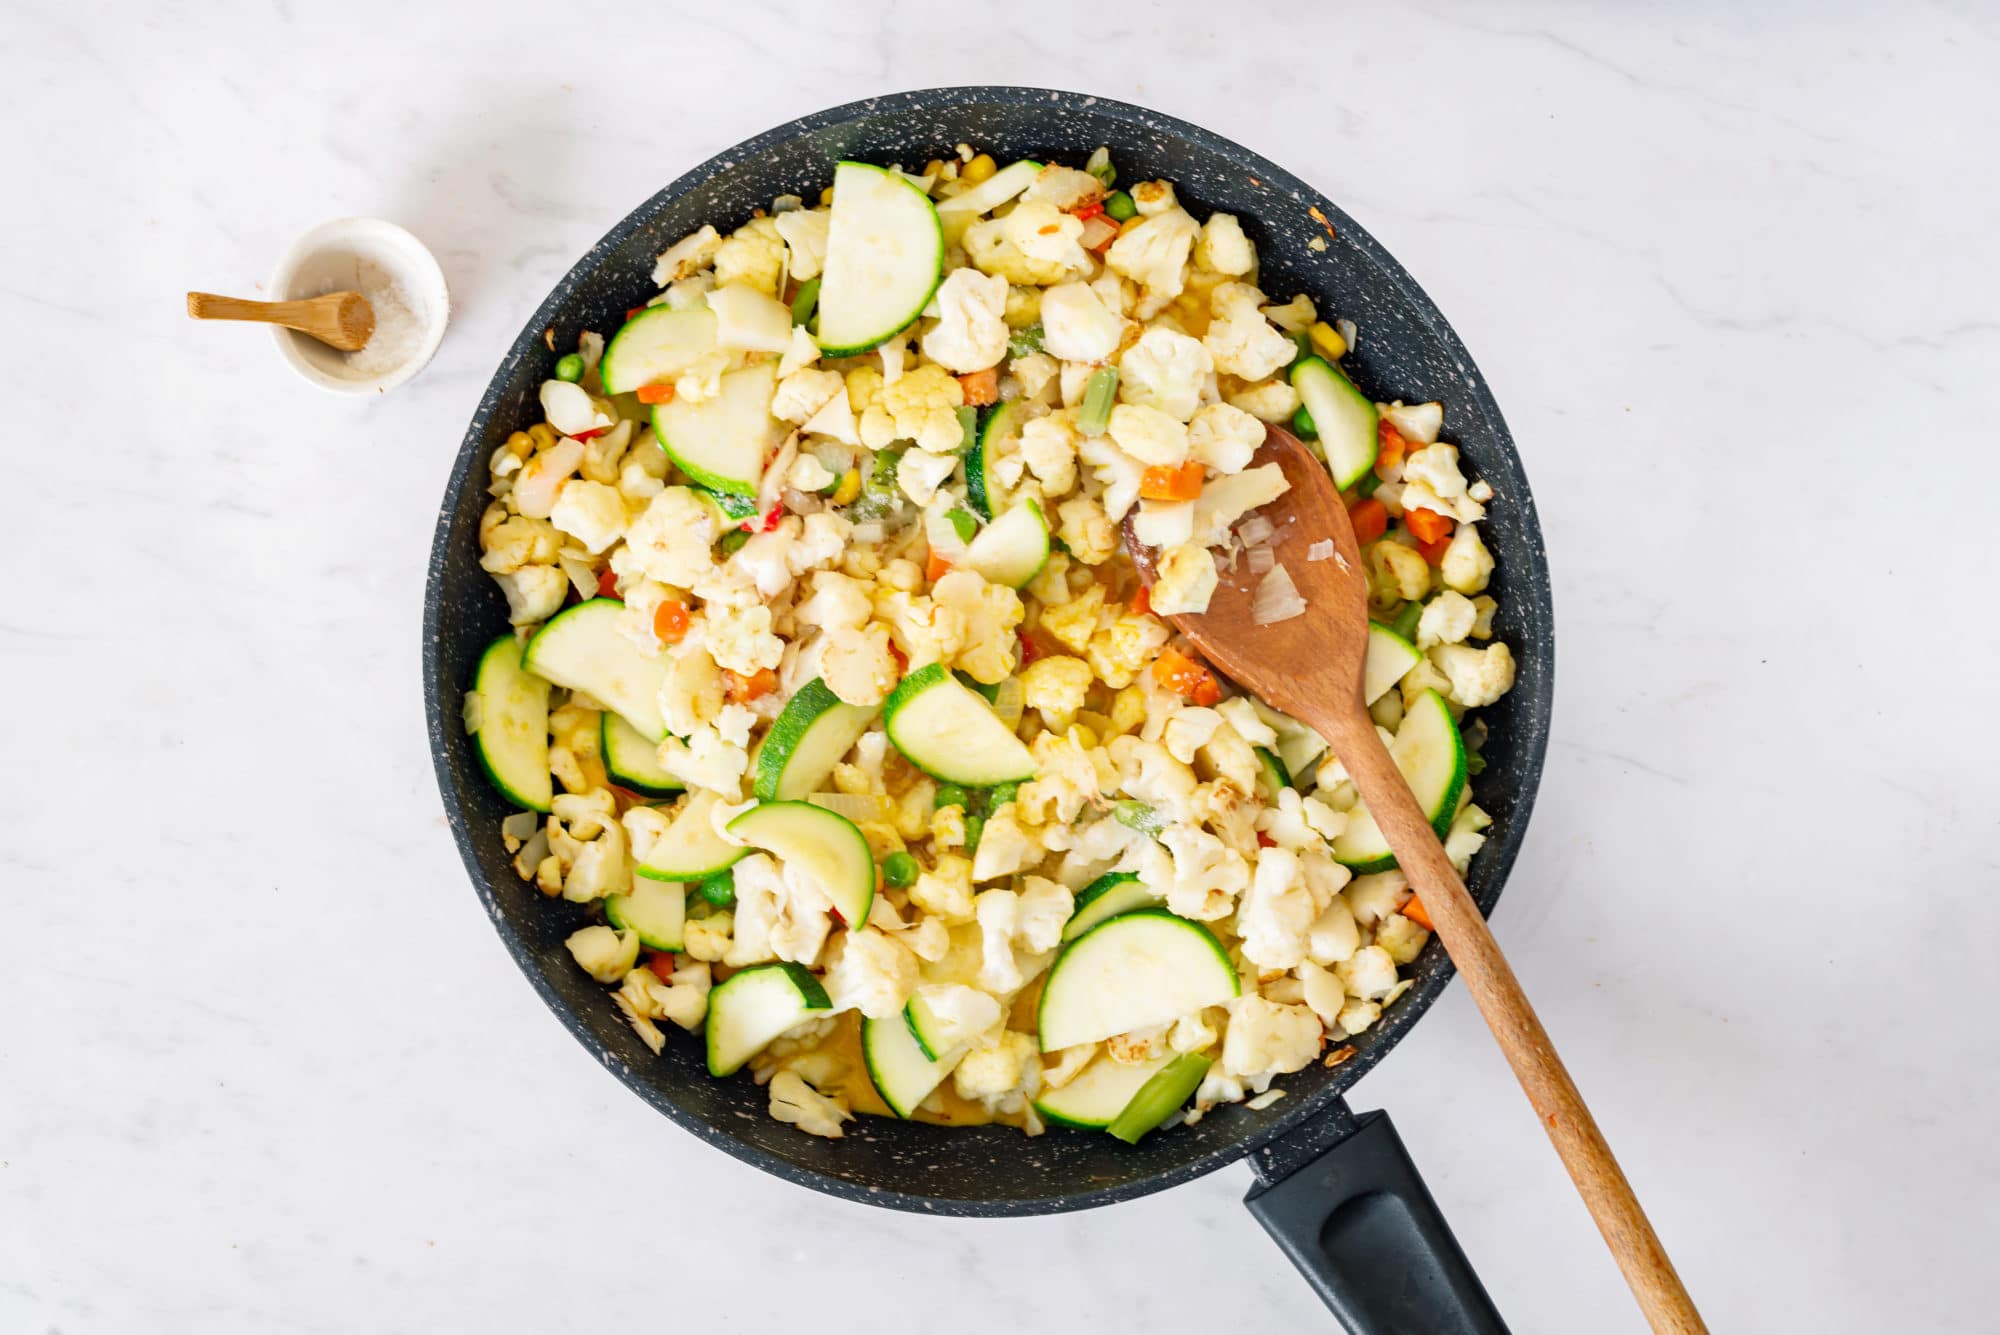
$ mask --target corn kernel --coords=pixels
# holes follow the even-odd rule
[[[974,184],[980,183],[995,175],[997,168],[996,162],[989,154],[981,153],[971,159],[965,166],[961,174],[961,179]]]
[[[858,498],[861,488],[861,477],[857,468],[849,468],[842,475],[831,497],[832,505],[841,506],[849,504]]]
[[[920,175],[931,177],[934,180],[940,176],[944,169],[943,161],[936,159],[932,159],[926,163],[924,170]]]
[[[1134,229],[1146,221],[1144,215],[1136,215],[1120,225],[1119,230],[1121,235]]]
[[[1091,729],[1080,724],[1075,724],[1070,729],[1068,735],[1069,740],[1080,748],[1088,749],[1097,746],[1100,740],[1097,734]]]
[[[833,187],[829,185],[820,192],[819,199],[819,203],[824,206],[832,203],[834,194]]]
[[[527,430],[537,449],[547,449],[553,447],[558,438],[558,434],[553,426],[545,422],[535,424]]]
[[[515,431],[506,439],[505,446],[510,453],[520,459],[525,460],[533,453],[535,446],[534,439],[526,431]]]
[[[1328,361],[1337,361],[1344,356],[1347,350],[1346,342],[1338,331],[1323,320],[1312,325],[1309,330],[1309,339],[1315,350]]]

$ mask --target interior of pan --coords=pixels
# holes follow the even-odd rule
[[[1521,841],[1542,763],[1549,717],[1552,660],[1550,590],[1532,499],[1504,423],[1473,363],[1436,308],[1376,243],[1326,199],[1260,157],[1196,127],[1129,105],[1045,89],[963,88],[898,94],[821,112],[764,134],[703,164],[641,205],[573,268],[508,349],[468,429],[442,505],[430,568],[424,631],[424,683],[435,762],[447,814],[478,895],[525,974],[565,1025],[626,1085],[685,1128],[748,1162],[818,1190],[879,1204],[951,1214],[1023,1214],[1078,1208],[1160,1189],[1217,1168],[1300,1124],[1366,1071],[1428,1007],[1448,980],[1451,965],[1434,941],[1414,969],[1417,984],[1336,1070],[1315,1065],[1283,1081],[1288,1096],[1263,1111],[1223,1107],[1201,1122],[1129,1147],[1099,1133],[1055,1131],[1031,1140],[1008,1128],[948,1130],[863,1117],[839,1142],[808,1137],[767,1117],[764,1092],[745,1078],[716,1082],[704,1073],[697,1044],[677,1035],[660,1058],[650,1054],[561,944],[586,913],[522,884],[508,868],[497,828],[510,809],[486,784],[460,723],[460,700],[480,649],[506,626],[503,600],[476,561],[485,459],[507,434],[536,420],[537,387],[553,370],[545,329],[566,352],[580,330],[613,331],[627,308],[650,296],[653,255],[703,222],[729,229],[784,192],[816,197],[839,157],[916,166],[966,141],[1004,161],[1024,156],[1078,163],[1099,144],[1109,145],[1123,179],[1170,178],[1198,218],[1215,209],[1237,213],[1259,248],[1262,288],[1280,299],[1305,290],[1327,313],[1353,319],[1362,332],[1348,367],[1375,397],[1443,401],[1447,435],[1498,494],[1486,532],[1496,556],[1497,633],[1513,645],[1521,666],[1515,691],[1486,713],[1492,733],[1476,792],[1496,821],[1469,877],[1473,895],[1490,910]]]

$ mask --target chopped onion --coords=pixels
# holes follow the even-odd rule
[[[1263,578],[1254,593],[1252,609],[1253,623],[1260,626],[1276,623],[1296,617],[1306,610],[1307,602],[1299,593],[1287,569],[1281,564],[1273,567]]]
[[[1102,214],[1094,215],[1083,223],[1083,228],[1078,238],[1078,242],[1086,251],[1096,251],[1106,244],[1118,234],[1119,228],[1105,218]]]
[[[852,543],[859,545],[872,545],[881,543],[885,536],[885,526],[878,520],[854,525],[850,535]]]
[[[538,828],[516,855],[513,864],[518,875],[524,880],[533,880],[538,866],[550,855],[550,846],[546,828]]]
[[[808,797],[810,802],[858,824],[889,819],[889,803],[882,794],[850,794],[835,792],[815,792]]]
[[[503,834],[522,841],[528,841],[541,827],[541,815],[532,811],[522,811],[514,813],[503,820],[501,828]]]
[[[465,732],[469,735],[476,734],[481,727],[481,696],[475,691],[466,691],[464,697],[462,708],[462,719]]]
[[[923,522],[925,535],[932,552],[944,560],[959,563],[968,545],[960,538],[945,506],[935,506],[925,512]]]
[[[1269,571],[1274,567],[1276,558],[1273,549],[1267,545],[1259,545],[1247,549],[1245,554],[1248,571],[1252,574],[1261,575]]]
[[[756,498],[758,516],[766,515],[780,503],[784,481],[799,451],[799,432],[793,431],[784,441],[762,475]]]
[[[596,596],[599,585],[598,575],[587,563],[567,555],[559,555],[558,562],[581,600],[588,601]]]
[[[1001,720],[1010,730],[1018,726],[1024,710],[1024,687],[1019,677],[1009,676],[1001,681],[996,687],[992,707]]]
[[[803,199],[797,194],[786,194],[775,197],[772,202],[771,213],[776,214],[801,210],[803,206]]]
[[[1267,541],[1275,533],[1275,527],[1267,517],[1260,513],[1253,513],[1237,527],[1237,537],[1248,547],[1255,547]]]
[[[1260,1111],[1271,1106],[1285,1096],[1285,1090],[1278,1088],[1273,1088],[1248,1100],[1245,1105],[1247,1109]]]
[[[1335,321],[1335,329],[1341,336],[1349,353],[1354,351],[1358,343],[1358,329],[1354,322],[1348,319],[1342,318]]]
[[[1307,548],[1307,559],[1311,562],[1323,561],[1334,555],[1335,545],[1331,539],[1324,539],[1313,543]]]

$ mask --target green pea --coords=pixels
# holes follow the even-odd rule
[[[1105,215],[1114,221],[1121,222],[1127,221],[1137,216],[1136,204],[1129,193],[1122,191],[1114,191],[1105,198],[1104,205]]]
[[[967,807],[969,801],[967,791],[957,784],[945,784],[938,787],[935,794],[934,805],[937,810],[955,806],[961,808]]]
[[[1016,799],[1020,786],[1019,782],[1009,782],[994,786],[988,790],[988,810],[995,809]]]
[[[733,870],[725,868],[698,883],[697,889],[702,898],[719,908],[732,908],[736,901]]]
[[[977,815],[967,816],[965,823],[965,846],[968,852],[976,851],[983,833],[985,819]]]
[[[906,851],[899,851],[889,855],[881,864],[883,880],[886,885],[903,889],[913,884],[918,874],[918,865],[914,857]]]
[[[580,380],[584,372],[584,363],[580,354],[572,353],[559,358],[555,368],[555,377],[561,381],[574,383]]]
[[[720,540],[720,547],[725,555],[733,554],[738,550],[748,541],[749,535],[739,528],[734,528],[725,533]]]

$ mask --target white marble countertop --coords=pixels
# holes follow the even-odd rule
[[[2000,1235],[1995,937],[2000,928],[1990,484],[1999,182],[1979,165],[2000,122],[2000,30],[1982,6],[1791,8],[1751,21],[1720,5],[1153,6],[808,4],[572,11],[554,5],[126,6],[102,12],[35,0],[0,13],[11,74],[0,360],[11,369],[9,561],[0,664],[17,696],[0,865],[10,909],[0,974],[0,1330],[61,1332],[662,1329],[988,1332],[1324,1328],[1318,1303],[1240,1207],[1247,1169],[1081,1217],[990,1222],[905,1217],[809,1195],[701,1146],[630,1097],[541,1007],[482,918],[444,827],[421,724],[417,625],[432,516],[463,426],[506,342],[563,270],[637,201],[709,153],[800,113],[881,90],[955,82],[1042,83],[1147,103],[1252,145],[1337,198],[1420,278],[1473,349],[1509,416],[1541,504],[1556,581],[1559,708],[1540,805],[1496,927],[1716,1331],[1990,1331],[1992,1245]],[[1354,1098],[1388,1108],[1516,1331],[1599,1333],[1640,1328],[1619,1279],[1465,995],[1457,988]],[[335,400],[290,377],[262,332],[187,322],[184,289],[253,293],[294,234],[344,213],[400,220],[437,250],[458,304],[442,353],[417,381],[378,401]]]

